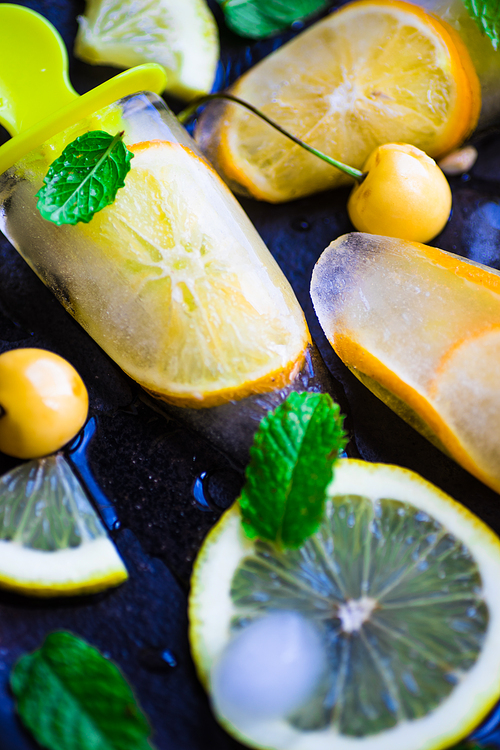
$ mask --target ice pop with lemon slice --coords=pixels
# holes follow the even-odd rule
[[[39,94],[37,112],[24,102],[23,118],[16,109],[17,99],[2,121],[16,136],[0,149],[0,199],[2,231],[58,299],[126,373],[157,398],[192,415],[192,422],[210,424],[210,437],[217,439],[217,425],[227,417],[231,425],[231,444],[236,451],[247,449],[260,418],[292,389],[321,388],[315,376],[311,343],[304,315],[286,279],[234,197],[198,151],[194,143],[155,93],[138,93],[142,88],[161,91],[165,82],[159,66],[143,66],[120,75],[78,99],[67,82],[63,44],[45,19],[16,6],[4,5],[0,7],[0,36],[12,59],[26,60],[19,51],[21,38],[44,54],[44,72],[34,58],[31,62],[38,78],[19,90],[12,67],[0,73],[0,92],[9,102],[15,89],[22,99],[34,85],[39,91],[51,83],[50,69],[68,104],[54,114],[55,104]],[[131,168],[113,203],[94,214],[90,222],[58,225],[45,219],[37,206],[37,196],[49,168],[68,145],[89,131],[121,132],[132,157]],[[236,428],[235,400],[240,403],[242,435]],[[41,26],[49,52],[43,50],[36,26]],[[22,24],[35,31],[20,36]],[[205,418],[195,414],[197,408],[211,413]]]
[[[479,82],[466,47],[454,30],[417,6],[397,0],[361,0],[346,5],[315,24],[260,62],[235,82],[229,92],[254,106],[286,130],[321,151],[360,170],[374,148],[384,143],[405,142],[420,148],[432,157],[438,157],[458,146],[474,128],[479,115],[481,96]],[[283,202],[350,182],[350,178],[308,153],[237,104],[217,101],[205,109],[197,127],[196,139],[218,171],[236,192],[270,202]]]
[[[311,284],[311,295],[318,318],[332,346],[343,361],[362,382],[406,421],[488,486],[500,493],[500,389],[498,378],[500,359],[500,272],[444,251],[417,243],[354,232],[339,238],[324,251],[315,268]]]

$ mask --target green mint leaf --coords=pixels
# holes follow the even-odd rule
[[[151,732],[149,725],[137,704],[134,694],[117,667],[86,642],[68,632],[56,632],[48,635],[41,648],[21,658],[14,667],[11,676],[11,688],[17,700],[17,710],[23,722],[41,746],[50,750],[153,750],[147,739]]]
[[[114,202],[118,189],[124,187],[124,179],[130,168],[130,163],[133,155],[122,142],[123,132],[114,136],[104,131],[90,131],[76,138],[51,165],[44,180],[44,185],[37,193],[38,200],[37,207],[43,218],[58,225],[65,224],[88,223],[97,212]]]
[[[294,22],[303,20],[321,11],[330,5],[331,0],[218,0],[224,13],[227,25],[236,33],[242,36],[257,39],[264,38],[289,28]]]
[[[499,46],[500,38],[500,4],[499,0],[464,0],[464,4],[470,15],[476,22],[481,31],[488,36],[491,41],[493,48],[497,51]]]
[[[246,482],[239,499],[245,532],[251,537],[258,537],[276,542],[286,548],[298,548],[318,527],[323,516],[327,487],[332,479],[332,467],[346,441],[342,418],[338,405],[326,394],[292,392],[283,404],[263,419],[256,434],[250,453],[250,462],[246,472]]]

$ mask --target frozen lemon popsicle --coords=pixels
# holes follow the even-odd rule
[[[475,127],[480,109],[480,86],[468,52],[457,33],[415,5],[397,0],[359,0],[347,4],[316,23],[254,66],[233,84],[229,93],[251,104],[290,133],[341,162],[360,169],[377,146],[393,142],[410,143],[436,159],[460,145]],[[196,139],[218,171],[236,192],[261,200],[279,203],[351,182],[350,178],[292,142],[253,113],[235,103],[215,100],[205,108],[197,126]]]
[[[311,373],[310,338],[302,311],[286,279],[230,191],[196,149],[194,143],[155,93],[141,93],[141,87],[162,90],[164,79],[155,65],[131,70],[78,99],[60,72],[58,81],[67,106],[39,123],[40,112],[27,111],[28,123],[20,117],[15,107],[2,120],[14,133],[23,131],[0,149],[0,227],[28,263],[76,319],[128,375],[155,396],[178,407],[214,407],[292,386],[307,371],[306,384]],[[97,131],[121,135],[131,156],[130,169],[113,202],[95,213],[87,223],[57,224],[42,216],[38,194],[50,166],[78,136]],[[16,6],[0,6],[0,36],[15,54],[9,24],[35,25],[31,44],[40,47],[37,26],[41,26],[60,59],[63,53],[51,27],[39,16]],[[33,61],[40,80],[30,80],[29,89],[48,85]],[[75,170],[86,155],[84,146],[77,154]],[[5,98],[14,89],[5,84]],[[8,71],[0,79],[11,83]]]
[[[363,383],[405,420],[487,485],[500,493],[500,273],[442,250],[411,242],[371,235],[353,233],[339,238],[323,252],[314,270],[311,286],[311,295],[318,318],[331,344],[342,360]]]

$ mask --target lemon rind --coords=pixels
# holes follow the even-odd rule
[[[128,579],[128,573],[112,542],[105,536],[84,543],[78,547],[48,551],[31,549],[10,541],[0,540],[0,587],[23,594],[44,597],[60,595],[72,595],[97,592],[109,587],[118,585]]]

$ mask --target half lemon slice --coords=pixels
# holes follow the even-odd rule
[[[90,504],[79,482],[62,455],[56,455],[23,464],[0,478],[0,586],[22,594],[45,597],[94,593],[127,580],[127,571],[96,513]]]
[[[237,727],[222,715],[218,717],[228,731],[253,747],[304,750],[354,750],[436,750],[447,747],[472,731],[494,704],[500,695],[500,643],[497,636],[500,619],[500,540],[478,518],[418,475],[398,467],[345,459],[338,462],[328,493],[324,522],[298,551],[280,550],[270,543],[248,539],[243,533],[238,504],[228,511],[207,537],[195,565],[189,606],[191,647],[200,678],[210,693],[214,669],[234,636],[256,621],[279,612],[296,612],[316,628],[327,654],[324,676],[305,704],[286,716],[246,716]]]

